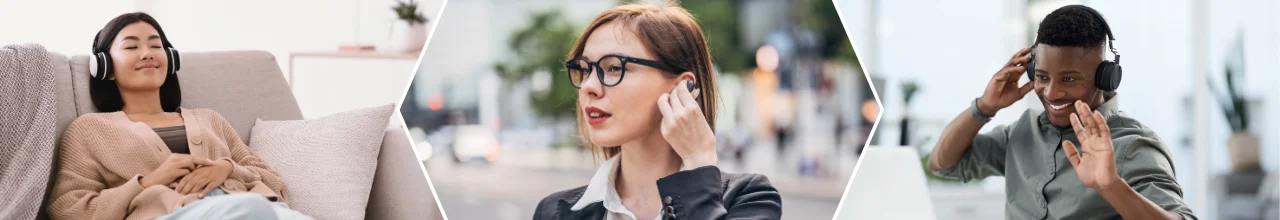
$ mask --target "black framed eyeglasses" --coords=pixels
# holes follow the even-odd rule
[[[625,74],[629,63],[633,63],[651,67],[671,73],[679,73],[680,71],[674,68],[669,67],[657,61],[618,55],[605,55],[595,62],[590,61],[584,57],[579,57],[566,61],[565,65],[572,85],[576,88],[580,88],[583,81],[587,78],[588,74],[595,73],[597,77],[604,86],[609,87],[615,86],[620,83]]]

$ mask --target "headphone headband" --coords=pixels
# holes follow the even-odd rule
[[[1107,42],[1106,43],[1111,52],[1114,54],[1114,59],[1117,64],[1120,63],[1120,54],[1116,48],[1115,45],[1116,38],[1115,37],[1107,22],[1100,12],[1090,7],[1079,5],[1077,7],[1081,8],[1094,16],[1096,20],[1100,23],[1105,31],[1106,37]]]
[[[108,43],[104,46],[100,46],[104,39],[114,39],[119,33],[123,26],[110,30],[111,36],[102,36],[102,29],[96,33],[93,41],[92,52],[89,62],[89,72],[91,77],[100,80],[107,80],[113,73],[113,62],[109,53],[111,43]],[[164,52],[163,56],[168,62],[166,74],[175,74],[181,67],[181,57],[179,53],[168,40],[163,31],[157,25],[153,25],[157,32],[160,38]],[[110,40],[104,40],[109,42]]]
[[[1114,44],[1115,38],[1108,24],[1099,12],[1092,8],[1081,5],[1069,5],[1057,10],[1070,7],[1081,9],[1093,15],[1098,23],[1099,21],[1105,31],[1106,39],[1103,41],[1114,55],[1114,61],[1103,60],[1095,71],[1095,87],[1107,91],[1116,91],[1122,78],[1122,69],[1120,65],[1120,54]],[[1031,59],[1025,64],[1027,77],[1034,81],[1034,69],[1036,61],[1035,51],[1030,54]],[[1037,47],[1038,39],[1038,35],[1035,43],[1033,42],[1032,48]]]
[[[91,49],[92,52],[95,53],[101,52],[99,44],[100,44],[101,38],[104,36],[101,36],[103,30],[99,30],[94,36],[93,43]],[[114,38],[114,36],[111,37]]]

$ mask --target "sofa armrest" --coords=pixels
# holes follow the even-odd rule
[[[409,138],[403,128],[388,128],[385,134],[378,159],[378,163],[368,204],[366,210],[366,219],[443,219],[429,186],[422,164],[414,153]]]

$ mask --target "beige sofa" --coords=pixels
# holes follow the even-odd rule
[[[227,51],[223,52],[196,52],[183,54],[183,68],[179,74],[183,96],[181,105],[188,108],[211,108],[223,115],[247,144],[250,139],[249,132],[257,117],[266,120],[302,120],[302,114],[288,84],[285,80],[274,56],[264,51]],[[383,140],[372,190],[366,212],[365,219],[440,219],[440,214],[421,166],[403,129],[396,126],[387,130]],[[68,124],[80,115],[97,111],[89,96],[88,55],[79,55],[69,58],[61,54],[51,53],[50,58],[54,69],[57,98],[57,131],[60,137]],[[46,197],[45,205],[50,200]]]

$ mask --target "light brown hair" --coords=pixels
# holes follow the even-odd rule
[[[598,15],[583,32],[576,42],[567,59],[573,59],[582,55],[587,39],[594,30],[605,25],[614,24],[636,35],[640,42],[657,61],[669,67],[682,71],[692,72],[695,77],[696,87],[700,92],[696,97],[705,118],[714,133],[715,127],[717,93],[710,52],[702,30],[692,15],[684,9],[672,2],[662,7],[646,4],[624,4],[607,10]],[[598,146],[591,142],[585,121],[585,114],[581,111],[575,111],[577,126],[584,143],[588,145],[598,160],[606,159],[621,153],[621,148],[616,146]],[[675,72],[668,75],[673,78],[683,72]],[[575,110],[583,108],[579,102]]]

